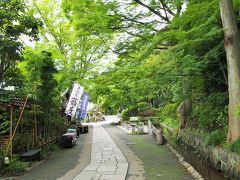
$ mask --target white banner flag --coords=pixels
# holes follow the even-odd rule
[[[74,83],[73,89],[66,108],[65,113],[70,116],[74,116],[76,112],[78,105],[84,90],[84,87],[83,87],[76,83]]]

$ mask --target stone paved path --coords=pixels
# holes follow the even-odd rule
[[[92,147],[90,164],[89,164],[73,179],[76,180],[125,180],[127,173],[129,164],[121,151],[114,142],[102,126],[94,126],[93,129]]]

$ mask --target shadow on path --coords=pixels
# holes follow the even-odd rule
[[[65,148],[57,150],[47,157],[47,159],[40,163],[40,164],[24,174],[23,176],[20,176],[14,179],[21,180],[57,180],[55,179],[68,180],[73,179],[89,162],[90,155],[91,151],[92,128],[89,128],[89,133],[85,134],[81,134],[76,143],[74,147],[70,148]]]

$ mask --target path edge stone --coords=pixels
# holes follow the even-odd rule
[[[195,179],[198,180],[204,180],[204,179],[200,173],[196,171],[192,165],[186,161],[185,161],[183,156],[182,155],[178,153],[178,151],[173,148],[168,142],[166,145],[169,150],[178,158],[179,163],[183,165],[191,176]]]

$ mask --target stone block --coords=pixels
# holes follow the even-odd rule
[[[117,165],[117,167],[123,166],[127,166],[128,168],[128,163],[126,162],[119,162]]]
[[[222,149],[220,151],[220,157],[222,161],[227,162],[228,162],[228,154],[226,150]]]
[[[223,161],[221,161],[221,170],[226,174],[228,174],[230,170],[231,166],[228,165],[230,164],[228,164]]]
[[[91,180],[95,175],[96,171],[83,171],[77,175],[73,180]]]
[[[94,171],[98,169],[100,165],[100,163],[91,163],[85,167],[84,170],[85,171]]]
[[[99,171],[110,171],[115,172],[116,168],[116,166],[106,166],[102,165],[96,170]]]
[[[229,177],[234,179],[238,178],[238,173],[237,168],[233,167],[232,167],[229,172],[228,175]]]
[[[100,180],[125,180],[125,176],[123,175],[102,175],[100,178]]]
[[[117,171],[124,171],[126,173],[128,170],[128,166],[118,166],[116,170]]]

